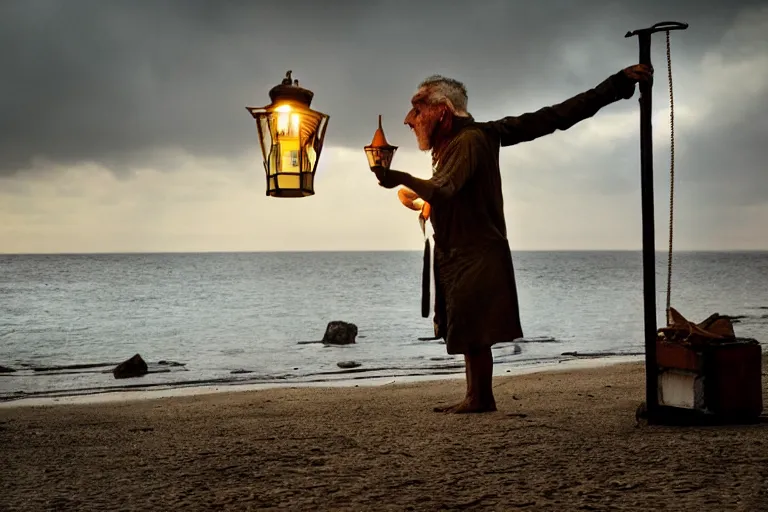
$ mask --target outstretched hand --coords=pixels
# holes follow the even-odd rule
[[[391,189],[396,187],[401,184],[395,179],[395,177],[392,172],[388,172],[387,168],[380,166],[374,166],[370,169],[375,174],[380,186],[384,188]]]
[[[647,65],[643,64],[638,64],[625,68],[623,71],[625,75],[636,83],[639,82],[648,82],[652,83],[653,79],[653,75],[654,71],[652,66]]]

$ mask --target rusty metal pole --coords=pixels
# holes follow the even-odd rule
[[[655,238],[652,130],[652,83],[640,82],[640,99],[641,186],[642,224],[644,303],[644,333],[646,380],[646,394],[647,414],[649,423],[659,416],[658,385],[658,369],[656,354],[657,320],[656,313]],[[651,37],[653,33],[688,29],[688,23],[671,22],[667,21],[658,23],[648,28],[628,32],[625,37],[638,36],[639,48],[639,64],[651,65]]]

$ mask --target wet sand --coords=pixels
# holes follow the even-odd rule
[[[277,508],[292,510],[660,510],[768,510],[768,424],[726,427],[636,427],[635,408],[644,397],[643,365],[631,363],[597,368],[538,373],[497,378],[495,382],[499,412],[481,415],[444,415],[431,412],[434,405],[456,401],[463,393],[463,382],[457,379],[380,386],[280,389],[220,393],[123,402],[1,408],[0,417],[0,510],[259,510]]]

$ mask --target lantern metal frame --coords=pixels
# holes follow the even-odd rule
[[[378,115],[378,127],[374,134],[371,144],[364,147],[364,150],[368,159],[369,167],[372,168],[378,166],[382,167],[386,169],[390,169],[391,164],[398,147],[390,144],[387,140],[382,127],[382,115]]]
[[[298,80],[292,80],[290,69],[282,82],[269,90],[270,104],[262,107],[246,107],[256,122],[266,178],[266,195],[273,197],[307,197],[315,194],[314,180],[322,150],[330,115],[310,109],[314,93],[310,90],[299,86]],[[283,155],[281,140],[288,138],[276,129],[283,120],[288,131],[294,128],[297,141],[297,148],[291,151],[292,167],[299,170],[283,171]],[[286,177],[290,177],[292,182],[297,177],[296,186],[285,186]]]

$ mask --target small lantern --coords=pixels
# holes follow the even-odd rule
[[[246,107],[256,121],[265,167],[267,182],[266,196],[277,197],[305,197],[314,195],[314,177],[322,149],[329,116],[309,108],[314,95],[312,91],[299,86],[298,80],[292,80],[291,75],[292,71],[288,71],[282,82],[268,91],[272,103],[264,107]]]
[[[387,141],[382,126],[382,116],[378,115],[378,127],[374,134],[373,140],[370,145],[364,147],[370,167],[380,166],[389,169],[395,152],[399,147],[390,145]]]

